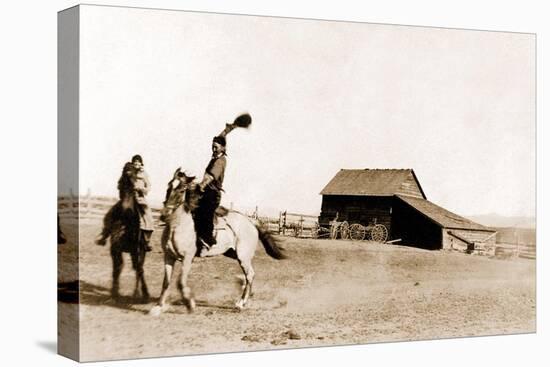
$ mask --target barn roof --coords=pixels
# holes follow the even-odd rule
[[[401,192],[404,184],[412,176],[422,196],[426,198],[419,183],[412,169],[341,169],[325,187],[320,194],[323,195],[343,195],[366,196],[392,196]]]
[[[425,199],[422,199],[399,195],[396,196],[421,213],[444,228],[457,229],[477,230],[495,232],[490,228],[489,228],[453,213]]]

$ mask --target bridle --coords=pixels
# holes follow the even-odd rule
[[[170,187],[170,191],[167,199],[164,204],[164,210],[169,210],[171,214],[182,205],[185,201],[185,193],[187,190],[189,185],[178,179],[179,183],[178,185],[174,187],[174,179],[169,183]],[[174,190],[178,190],[181,194],[179,200],[171,200],[172,196]]]

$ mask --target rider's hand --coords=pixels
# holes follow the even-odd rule
[[[204,192],[205,188],[213,181],[213,177],[210,174],[206,173],[203,179],[199,185],[199,188],[201,192]]]

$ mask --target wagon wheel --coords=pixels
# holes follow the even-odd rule
[[[371,240],[378,242],[385,243],[388,237],[388,231],[386,227],[384,225],[380,224],[375,224],[372,229],[370,236],[371,236]]]
[[[360,241],[364,239],[366,234],[366,229],[360,224],[352,224],[349,228],[349,235],[352,240],[355,240]]]
[[[339,231],[339,223],[333,223],[330,228],[330,238],[332,239],[336,239],[338,235]]]
[[[348,222],[346,221],[345,221],[341,223],[339,228],[340,232],[340,235],[341,239],[348,239],[349,237],[349,231],[350,227]]]

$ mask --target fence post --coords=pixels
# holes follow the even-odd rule
[[[520,250],[519,249],[519,239],[517,231],[517,229],[515,229],[514,232],[516,240],[516,251],[515,256],[518,257],[519,257]]]
[[[286,235],[286,218],[287,214],[286,210],[285,210],[282,215],[283,215],[283,225],[282,234],[285,235]]]
[[[91,199],[91,189],[89,188],[88,187],[86,196],[84,199],[82,205],[85,209],[84,211],[83,209],[83,215],[87,215],[90,213]]]

